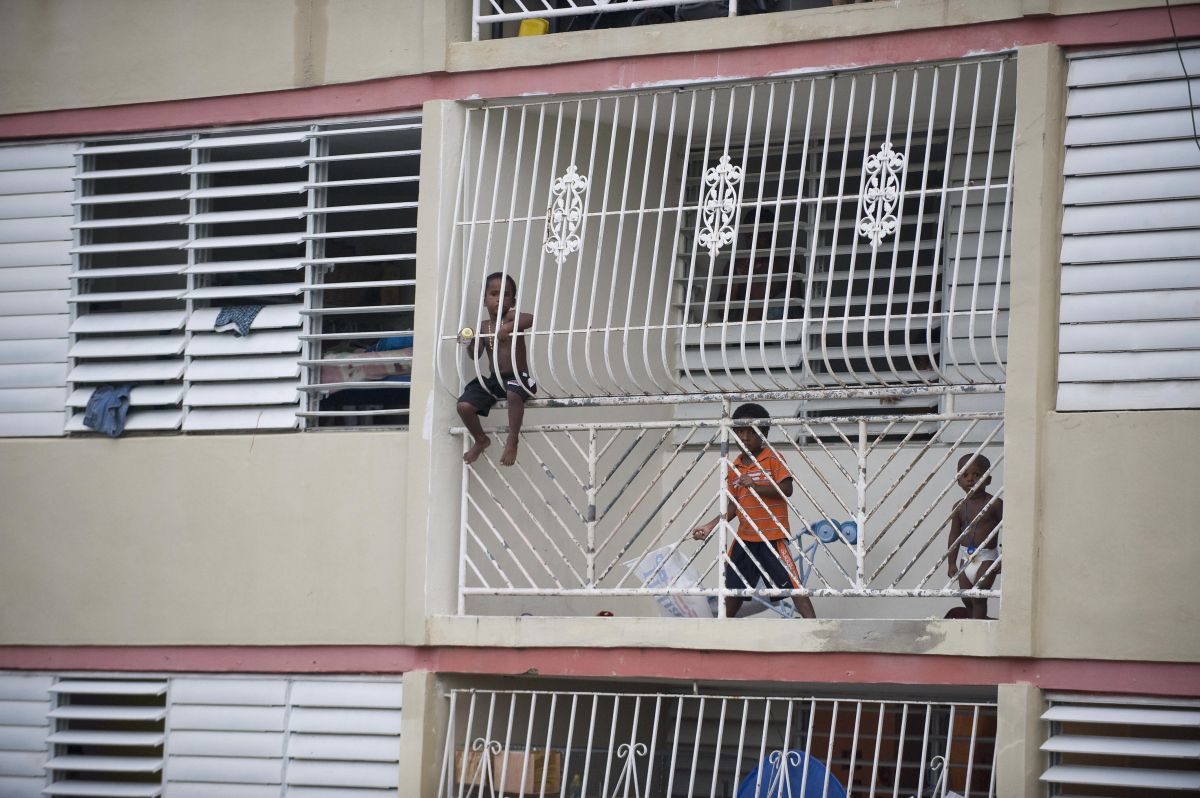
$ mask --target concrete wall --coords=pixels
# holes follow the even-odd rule
[[[1043,465],[1044,503],[1036,592],[1037,618],[1037,655],[1045,657],[1088,657],[1114,659],[1200,661],[1200,637],[1195,632],[1195,612],[1200,603],[1200,581],[1195,577],[1200,550],[1197,522],[1200,517],[1200,494],[1195,487],[1200,468],[1200,411],[1054,414],[1047,420]]]
[[[406,521],[407,432],[134,438],[115,440],[7,440],[0,443],[0,505],[3,509],[2,551],[0,555],[0,644],[362,644],[403,642],[402,600]]]
[[[453,17],[468,6],[439,0],[109,0],[0,0],[0,114],[238,94],[356,81],[444,70],[448,16]]]

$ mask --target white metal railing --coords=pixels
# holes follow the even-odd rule
[[[473,39],[478,41],[485,26],[539,19],[577,23],[583,20],[591,24],[581,24],[577,29],[584,30],[620,15],[622,26],[676,21],[689,18],[688,9],[704,9],[700,16],[738,16],[740,3],[670,0],[518,0],[506,3],[502,0],[473,0]],[[778,0],[758,0],[740,4],[755,11],[776,5]]]
[[[450,708],[438,795],[442,798],[492,796],[596,796],[622,798],[752,795],[756,798],[786,798],[790,796],[946,796],[952,791],[967,798],[994,797],[996,705],[984,702],[886,701],[850,699],[679,694],[472,690],[456,689],[450,692]]]
[[[836,390],[1003,384],[1007,344],[1014,79],[1011,57],[740,84],[477,106],[467,110],[454,234],[442,291],[437,364],[442,387],[455,395],[466,381],[491,369],[510,374],[517,364],[468,359],[454,341],[461,328],[482,329],[484,276],[497,271],[517,281],[517,309],[533,315],[533,328],[520,334],[542,400],[827,389]]]
[[[730,589],[720,577],[732,555],[742,548],[733,521],[721,521],[706,542],[693,541],[691,530],[728,510],[732,497],[726,485],[732,462],[746,451],[733,430],[748,423],[729,420],[729,402],[717,419],[537,424],[523,430],[517,464],[504,469],[485,457],[465,466],[460,548],[459,612],[468,612],[471,596],[549,597],[560,615],[565,597],[643,597],[643,605],[626,613],[657,612],[651,602],[701,601],[696,614],[709,615],[704,601],[730,596],[777,600],[784,596],[902,598],[986,598],[999,596],[999,589],[960,586],[959,573],[979,567],[975,579],[1000,572],[998,549],[1003,522],[992,524],[977,549],[960,562],[953,555],[964,540],[951,540],[952,517],[965,492],[957,483],[965,461],[984,456],[991,500],[960,528],[979,523],[1003,498],[1002,412],[939,412],[935,403],[919,415],[881,408],[886,414],[774,418],[767,445],[792,473],[793,493],[787,500],[789,557],[795,562],[800,587]],[[762,538],[762,530],[743,519],[741,538]],[[716,600],[715,612],[724,615],[725,602]]]

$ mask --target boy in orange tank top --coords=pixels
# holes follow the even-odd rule
[[[787,497],[793,493],[793,478],[786,465],[765,441],[770,426],[769,413],[760,404],[746,404],[738,407],[731,416],[734,421],[752,420],[757,423],[736,426],[734,431],[742,450],[730,465],[726,488],[731,498],[723,520],[739,519],[737,538],[730,544],[724,576],[726,589],[753,589],[762,578],[766,588],[793,589],[801,587],[799,575],[787,547],[789,535]],[[793,595],[792,599],[798,613],[804,618],[816,618],[808,596]],[[691,536],[698,540],[705,540],[721,521],[723,516],[719,515],[709,522],[694,529]],[[729,596],[725,605],[727,618],[735,616],[745,600],[739,596]]]

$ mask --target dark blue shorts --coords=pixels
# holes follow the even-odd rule
[[[735,540],[731,545],[725,570],[725,587],[731,589],[746,589],[756,587],[761,579],[765,588],[791,589],[800,587],[800,580],[793,560],[787,548],[787,540],[780,539],[773,541],[749,541]]]
[[[515,393],[523,399],[533,398],[537,390],[536,383],[525,371],[517,375],[502,375],[503,384],[493,375],[486,376],[482,383],[477,378],[470,381],[457,401],[471,404],[480,416],[487,416],[497,401],[505,398],[509,392]]]

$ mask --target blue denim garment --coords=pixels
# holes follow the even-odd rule
[[[96,388],[89,399],[85,410],[84,425],[101,432],[111,438],[120,437],[124,428],[128,411],[132,386],[128,385],[101,385]]]

